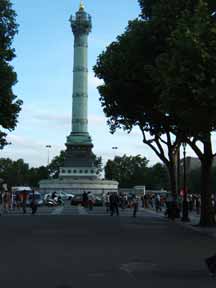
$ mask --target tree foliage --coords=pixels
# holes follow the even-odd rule
[[[1,149],[8,144],[6,138],[7,135],[6,130],[11,131],[16,127],[18,115],[21,109],[22,101],[18,99],[16,95],[14,95],[12,88],[17,82],[17,75],[13,67],[10,63],[15,56],[15,51],[12,45],[13,40],[18,31],[18,26],[16,22],[16,14],[12,7],[12,3],[8,0],[1,0],[0,3],[0,149]]]
[[[40,180],[49,178],[48,177],[48,172],[47,167],[31,168],[29,168],[29,164],[25,163],[23,159],[19,159],[15,161],[12,160],[8,158],[0,158],[0,178],[1,178],[7,183],[8,187],[17,186],[23,186],[38,187],[39,183]]]
[[[153,189],[155,190],[165,188],[167,189],[170,188],[168,184],[168,175],[167,170],[162,164],[158,163],[152,167],[148,167],[148,160],[144,157],[139,156],[141,155],[133,156],[127,156],[125,155],[121,157],[117,156],[112,160],[108,160],[105,166],[105,178],[111,180],[115,180],[119,182],[119,188],[131,188],[138,185],[145,185],[149,189]]]
[[[140,0],[141,12],[141,18],[130,22],[125,33],[117,37],[116,41],[110,44],[105,51],[99,56],[94,70],[97,76],[104,80],[104,84],[99,87],[100,99],[112,133],[117,128],[122,128],[129,131],[137,124],[143,133],[143,142],[149,145],[166,165],[169,170],[172,188],[176,186],[173,180],[174,163],[173,157],[177,148],[181,142],[187,142],[199,157],[202,165],[202,200],[201,225],[207,225],[214,224],[214,218],[212,213],[210,185],[211,181],[211,166],[214,155],[212,151],[211,132],[215,130],[216,114],[216,83],[215,79],[216,71],[216,28],[215,13],[216,5],[214,1],[200,0]],[[163,145],[167,145],[168,157],[164,154]],[[147,141],[146,132],[153,137]],[[200,141],[203,145],[203,149],[200,149]]]

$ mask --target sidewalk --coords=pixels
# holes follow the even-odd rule
[[[200,221],[199,215],[193,214],[190,213],[189,216],[190,222],[182,222],[181,219],[175,219],[175,223],[184,227],[188,227],[187,228],[206,235],[210,237],[216,238],[216,227],[201,227],[197,226],[199,223],[199,219]],[[164,216],[164,210],[161,212],[157,212],[152,208],[139,208],[149,213],[155,214],[156,215],[160,215],[162,219],[163,218],[168,220],[168,218]]]

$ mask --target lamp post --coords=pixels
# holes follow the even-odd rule
[[[115,146],[116,147],[112,147],[113,150],[117,150],[119,148]],[[115,157],[114,158],[117,156],[114,154]]]
[[[183,199],[183,204],[182,217],[181,221],[184,222],[189,222],[190,220],[188,216],[188,205],[187,196],[186,173],[186,144],[184,141],[183,146],[183,192],[184,190]]]
[[[50,145],[46,145],[47,151],[48,151],[47,162],[48,164],[46,165],[49,165],[49,158],[50,154],[49,156],[50,148],[53,146]]]

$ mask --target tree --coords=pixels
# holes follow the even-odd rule
[[[213,160],[216,155],[212,149],[212,133],[216,128],[216,63],[216,21],[212,13],[212,8],[208,5],[208,1],[200,0],[193,2],[193,9],[188,9],[183,10],[177,24],[166,39],[167,41],[167,46],[157,63],[157,68],[158,76],[155,84],[158,88],[161,98],[162,108],[166,113],[175,115],[176,133],[182,133],[183,141],[189,144],[201,161],[201,198],[202,202],[200,223],[203,225],[210,225],[215,224],[215,221],[211,198],[212,192],[211,188],[212,178],[212,164]],[[159,4],[160,18],[164,19],[166,6]],[[154,25],[163,25],[159,17],[155,17]],[[198,121],[199,117],[203,120]],[[192,1],[183,1],[187,3]],[[203,147],[200,147],[200,142]]]
[[[180,138],[170,134],[172,124],[174,120],[160,109],[161,103],[160,96],[155,88],[154,78],[155,76],[155,60],[161,51],[160,47],[160,43],[157,39],[152,37],[152,29],[148,21],[136,20],[130,22],[124,34],[117,37],[117,41],[110,44],[105,51],[98,58],[97,63],[94,68],[95,73],[98,78],[103,79],[104,84],[98,87],[100,95],[100,99],[104,112],[108,119],[108,124],[112,134],[120,127],[129,132],[136,126],[140,128],[143,138],[143,142],[151,148],[166,166],[169,172],[171,191],[176,196],[175,157],[176,151],[180,143]]]
[[[100,99],[110,127],[113,133],[118,127],[130,131],[135,126],[139,127],[143,134],[143,142],[149,145],[168,168],[172,190],[175,195],[174,159],[176,150],[182,141],[189,143],[200,159],[202,164],[202,181],[203,185],[202,200],[202,209],[200,223],[204,225],[214,224],[214,218],[212,213],[209,187],[211,167],[213,156],[210,137],[210,132],[215,130],[214,110],[215,104],[214,95],[216,95],[214,86],[215,64],[215,11],[216,5],[213,1],[191,0],[180,1],[176,0],[141,0],[142,20],[137,20],[130,22],[125,33],[117,38],[99,57],[94,70],[97,76],[104,80],[104,84],[99,87]],[[201,114],[205,119],[201,125],[196,125]],[[201,141],[204,146],[203,152],[199,148],[197,141]],[[167,145],[167,158],[164,152],[164,145]],[[192,121],[193,111],[196,115]],[[192,77],[190,77],[190,69],[192,69]],[[147,140],[149,133],[152,138]],[[208,118],[208,108],[210,113]]]
[[[160,189],[170,190],[169,179],[169,177],[167,169],[163,164],[159,163],[158,163],[148,168],[148,172],[147,174],[148,176],[145,181],[147,189],[154,190],[162,190]]]
[[[17,75],[13,67],[10,63],[15,56],[15,51],[12,47],[12,42],[14,38],[18,31],[18,26],[16,22],[16,14],[12,7],[12,3],[8,0],[1,0],[0,3],[0,149],[3,149],[4,146],[8,144],[6,138],[7,134],[5,130],[11,131],[16,127],[18,115],[21,109],[22,101],[18,99],[16,95],[14,95],[12,88],[17,82]]]
[[[40,180],[48,178],[48,171],[47,167],[31,168],[29,168],[29,164],[25,163],[23,159],[19,159],[16,161],[14,161],[8,158],[0,158],[0,178],[2,178],[7,184],[9,188],[10,188],[14,186],[23,186],[38,187],[39,183]]]
[[[147,174],[147,168],[148,160],[144,157],[143,159],[140,155],[134,156],[127,156],[125,155],[121,157],[117,156],[116,156],[113,161],[109,159],[105,166],[105,178],[111,180],[115,180],[119,182],[119,187],[122,188],[130,188],[136,185],[144,185],[145,183],[145,178]]]

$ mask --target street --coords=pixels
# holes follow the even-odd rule
[[[215,287],[216,279],[209,277],[203,259],[216,251],[215,239],[171,222],[159,216],[142,210],[135,219],[130,216],[132,211],[123,212],[120,217],[106,215],[103,207],[94,208],[90,217],[88,210],[67,206],[53,215],[53,209],[44,207],[39,209],[38,215],[34,216],[15,217],[5,216],[0,217],[1,231],[0,249],[1,253],[0,262],[0,275],[1,287],[7,288],[18,287],[26,288],[31,287],[61,288],[82,287],[111,287],[129,287],[142,285],[148,287],[183,287]],[[123,213],[128,214],[123,217]]]

